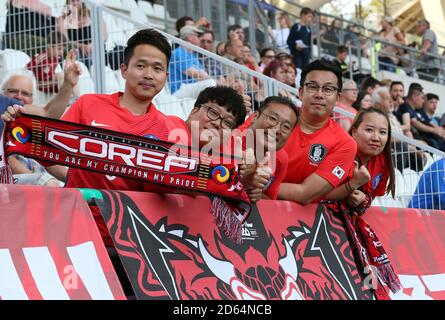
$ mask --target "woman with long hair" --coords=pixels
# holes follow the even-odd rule
[[[391,125],[386,113],[378,109],[372,107],[360,111],[356,116],[349,132],[357,144],[356,166],[352,178],[326,196],[327,199],[341,201],[340,206],[336,206],[336,213],[342,218],[354,248],[355,257],[360,260],[364,270],[372,270],[372,276],[377,286],[372,288],[374,294],[378,300],[385,300],[389,299],[388,293],[379,280],[386,284],[394,294],[402,289],[400,281],[391,264],[389,257],[377,235],[369,224],[361,217],[366,211],[375,197],[390,194],[395,198],[395,176],[391,153]]]
[[[358,94],[356,101],[352,104],[352,108],[353,107],[358,111],[362,110],[363,109],[367,109],[373,106],[371,95],[366,91],[360,91]]]
[[[350,135],[353,137],[357,144],[356,168],[351,179],[328,194],[326,198],[329,200],[344,200],[350,208],[359,210],[363,213],[371,204],[375,197],[391,194],[394,199],[395,193],[395,178],[394,167],[391,154],[391,126],[387,115],[381,110],[372,107],[360,111],[356,116],[349,131]]]

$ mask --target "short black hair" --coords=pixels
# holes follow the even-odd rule
[[[292,109],[295,113],[297,118],[297,123],[298,121],[300,112],[296,105],[288,98],[286,97],[274,96],[270,96],[261,102],[261,103],[257,111],[261,113],[262,112],[266,110],[268,108],[269,104],[274,103],[285,105]]]
[[[440,100],[438,95],[431,93],[427,93],[426,96],[426,100],[428,101],[433,99]]]
[[[414,83],[411,83],[408,90],[410,91],[411,90],[415,89],[421,91],[423,91],[424,87],[423,89],[422,85],[416,82],[412,82]]]
[[[215,35],[213,31],[211,30],[203,30],[203,33],[200,35],[202,36],[206,34],[210,34],[211,35],[213,40],[215,40]]]
[[[165,36],[160,33],[154,29],[150,28],[137,31],[133,36],[129,38],[127,42],[127,46],[124,51],[124,62],[127,67],[132,56],[133,56],[135,47],[142,45],[150,45],[158,49],[165,54],[167,62],[167,68],[170,62],[171,54],[171,47]]]
[[[344,46],[345,45],[341,45],[336,48],[336,53],[339,54],[347,52],[349,52],[348,47]]]
[[[392,81],[390,86],[390,90],[392,90],[394,86],[399,85],[401,85],[404,89],[404,85],[403,82],[399,81]]]
[[[194,107],[199,109],[202,105],[208,102],[213,102],[217,104],[222,107],[226,107],[227,111],[233,114],[235,118],[235,128],[240,126],[245,121],[246,113],[246,109],[243,98],[236,90],[230,87],[224,86],[217,86],[213,87],[208,87],[200,92],[194,105]]]
[[[179,34],[180,29],[185,26],[187,21],[194,21],[192,17],[187,16],[183,16],[183,17],[178,18],[175,23],[175,28]]]
[[[242,26],[238,24],[234,24],[234,25],[229,26],[227,32],[227,36],[229,40],[230,38],[230,32],[238,29],[242,29]]]
[[[314,11],[310,8],[309,7],[305,7],[301,9],[300,13],[300,17],[304,15],[310,14],[314,15]]]
[[[382,83],[376,79],[371,76],[368,76],[363,79],[360,86],[360,90],[363,91],[367,91],[368,88],[373,88],[377,86],[377,85],[382,86]]]
[[[309,64],[304,67],[301,74],[300,85],[300,87],[304,87],[305,81],[308,74],[313,71],[328,71],[334,73],[337,78],[338,84],[338,92],[341,92],[343,84],[342,79],[342,73],[339,67],[333,63],[329,61],[322,59],[318,59],[320,60],[315,60]]]
[[[275,50],[273,48],[269,47],[261,49],[260,54],[260,58],[261,58],[265,57],[268,51],[273,51],[275,54]]]
[[[423,90],[422,89],[424,88],[420,88],[415,86],[416,87],[410,87],[407,95],[407,99],[410,99],[421,94],[423,94]]]

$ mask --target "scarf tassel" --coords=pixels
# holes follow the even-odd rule
[[[377,272],[382,281],[387,285],[393,293],[397,293],[398,291],[402,290],[402,286],[398,277],[394,271],[390,263],[386,263],[377,267]]]
[[[226,236],[238,244],[242,244],[242,229],[243,225],[236,217],[234,212],[230,206],[225,201],[218,197],[214,197],[212,201],[211,209],[210,209],[216,223],[222,230]]]

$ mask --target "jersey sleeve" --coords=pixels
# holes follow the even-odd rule
[[[352,138],[347,140],[341,144],[331,152],[317,169],[314,173],[318,175],[326,180],[335,188],[339,186],[349,178],[353,178],[352,177],[354,166],[354,161],[357,151],[357,146],[354,140]]]
[[[285,150],[280,150],[276,155],[276,166],[274,174],[272,178],[273,179],[268,187],[263,192],[266,196],[273,200],[277,199],[278,194],[280,185],[284,178],[287,172],[288,162],[288,156]]]

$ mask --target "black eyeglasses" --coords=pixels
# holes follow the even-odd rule
[[[235,127],[235,123],[232,121],[227,119],[220,116],[219,112],[210,106],[206,105],[203,105],[201,106],[207,108],[207,116],[210,120],[214,121],[216,120],[220,120],[220,124],[223,129],[232,129]]]
[[[327,96],[331,96],[332,95],[339,90],[338,89],[338,88],[334,86],[326,85],[328,86],[322,86],[322,87],[315,83],[305,83],[304,86],[306,87],[307,91],[307,92],[312,94],[319,91],[321,87],[321,89],[322,93]]]
[[[269,113],[260,112],[260,114],[264,115],[266,118],[266,123],[270,128],[273,127],[278,126],[276,125],[280,124],[280,129],[282,133],[287,135],[288,134],[293,130],[294,126],[290,121],[287,121],[282,119],[277,115],[273,113]]]

